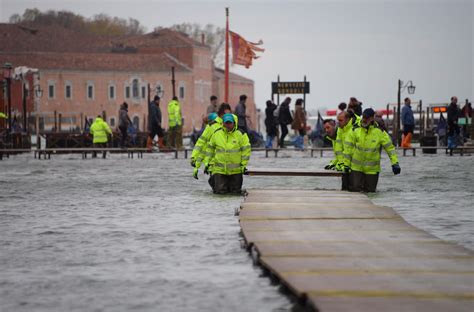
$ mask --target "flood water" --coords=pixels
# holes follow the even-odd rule
[[[203,174],[197,182],[191,176],[192,170],[187,159],[174,159],[174,154],[145,154],[143,159],[128,159],[126,155],[112,155],[107,159],[81,159],[80,155],[52,156],[52,160],[36,160],[30,155],[15,156],[0,162],[0,311],[290,311],[293,304],[253,263],[247,252],[242,247],[238,217],[233,215],[243,197],[213,195]],[[400,157],[401,176],[393,176],[388,159],[384,157],[378,192],[370,196],[375,203],[392,207],[410,223],[440,238],[474,249],[474,192],[473,156],[448,156],[444,155]],[[244,188],[339,189],[339,180],[335,178],[281,177],[245,177]],[[301,152],[281,152],[278,158],[264,158],[263,151],[252,155],[250,168],[299,168],[320,169],[331,159],[329,153],[322,158],[312,158]]]

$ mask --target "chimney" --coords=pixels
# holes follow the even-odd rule
[[[201,35],[201,42],[204,46],[205,42],[205,35],[203,32]]]

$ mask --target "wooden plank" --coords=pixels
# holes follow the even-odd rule
[[[376,312],[424,311],[437,312],[455,311],[458,312],[472,312],[472,305],[460,303],[457,299],[449,299],[431,298],[427,299],[419,298],[395,297],[345,297],[341,296],[327,297],[312,295],[308,296],[310,301],[317,303],[317,307],[322,311],[341,312],[353,311]]]
[[[301,299],[307,298],[309,304],[323,311],[471,311],[474,303],[474,253],[460,246],[443,241],[405,222],[393,209],[375,205],[364,195],[344,192],[283,190],[252,190],[241,205],[240,222],[244,239],[256,251],[260,263]]]
[[[247,209],[248,205],[244,203],[242,206],[243,208],[240,213],[240,218],[243,220],[249,220],[266,219],[270,220],[281,219],[349,219],[396,218],[400,218],[392,209],[384,207],[368,206],[363,208],[347,206],[343,208],[327,208],[313,209],[309,208],[291,209],[274,209],[270,208],[266,209]]]
[[[263,256],[259,259],[273,271],[283,274],[291,274],[321,272],[332,272],[342,274],[348,271],[395,271],[416,271],[439,272],[464,272],[473,271],[472,258],[457,259],[455,262],[448,258],[421,258],[414,261],[409,257],[377,258],[350,258],[340,257],[336,258],[298,257],[281,257]]]
[[[335,177],[341,177],[342,173],[337,171],[325,170],[318,170],[296,169],[288,169],[276,168],[272,169],[256,168],[249,168],[246,174],[250,176],[304,176]]]

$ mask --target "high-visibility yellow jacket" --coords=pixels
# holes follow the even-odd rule
[[[216,117],[213,124],[208,124],[194,146],[191,157],[191,160],[195,162],[195,168],[199,168],[201,164],[205,157],[205,153],[208,147],[209,140],[214,133],[218,130],[222,128],[222,120],[220,117]]]
[[[344,162],[344,158],[343,154],[344,148],[344,141],[349,132],[351,132],[354,128],[353,119],[349,119],[348,123],[343,127],[342,128],[338,127],[336,138],[333,144],[333,148],[335,156],[335,165],[337,170],[343,170]]]
[[[344,165],[350,167],[352,171],[357,171],[369,174],[375,174],[380,172],[380,163],[381,147],[383,147],[389,156],[392,165],[398,163],[398,159],[396,151],[388,134],[388,133],[379,128],[375,125],[371,125],[367,128],[359,127],[347,133],[344,139],[343,147]]]
[[[229,175],[243,173],[243,170],[247,165],[249,161],[251,153],[251,148],[248,136],[237,129],[237,116],[234,115],[234,128],[230,133],[223,126],[212,135],[209,141],[204,163],[210,167],[210,171],[214,174],[218,174]]]
[[[179,101],[175,100],[171,100],[168,104],[168,115],[169,127],[181,126],[182,124],[182,120],[181,109]]]
[[[2,112],[0,112],[0,118],[2,118],[7,119],[7,115]]]
[[[91,126],[90,128],[90,132],[93,136],[93,143],[107,143],[108,140],[107,135],[108,134],[112,135],[112,131],[108,125],[101,117],[97,117],[94,122]]]

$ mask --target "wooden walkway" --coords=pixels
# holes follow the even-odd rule
[[[242,231],[247,246],[259,263],[292,292],[303,305],[318,311],[385,311],[470,311],[474,311],[474,252],[454,244],[443,241],[407,223],[391,208],[374,205],[364,194],[333,191],[289,190],[250,190],[239,212]]]

